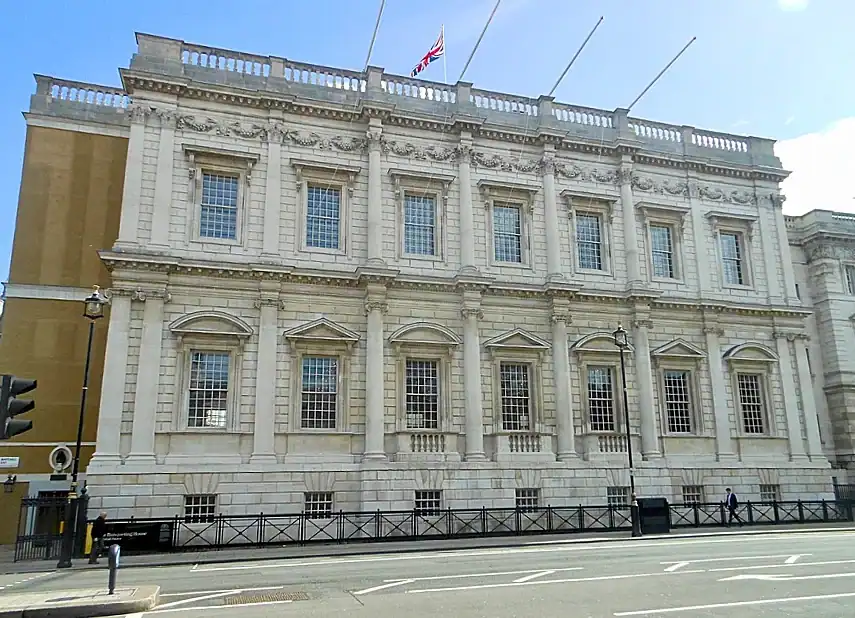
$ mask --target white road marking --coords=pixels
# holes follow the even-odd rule
[[[366,589],[354,592],[353,594],[358,595],[362,595],[407,584],[415,581],[411,579],[404,579],[402,580],[397,580],[387,583]]]
[[[234,591],[231,589],[219,589],[217,590],[200,590],[187,592],[173,593],[160,594],[161,599],[162,598],[188,596],[199,594],[199,595],[220,593],[225,592],[230,593]],[[270,587],[243,588],[240,592],[266,591],[269,590],[279,590],[285,588],[285,586],[268,586]]]
[[[50,575],[55,574],[52,570],[51,572],[44,572],[38,573],[11,583],[0,586],[0,591],[25,583],[29,581]]]
[[[553,570],[547,570],[536,573],[514,580],[514,583],[522,583],[533,580],[540,577],[553,574],[557,571]]]
[[[663,570],[666,572],[672,572],[676,571],[681,568],[690,564],[690,562],[677,562]],[[662,564],[668,564],[666,563],[659,563]]]
[[[785,562],[785,564],[793,564],[798,561],[800,557],[812,555],[813,554],[797,554],[789,557]]]
[[[760,555],[748,556],[726,557],[709,558],[703,559],[692,559],[678,562],[670,561],[659,562],[663,565],[673,565],[678,564],[680,565],[732,561],[768,559],[783,558],[788,558],[786,564],[792,564],[791,559],[795,557],[796,559],[800,556],[809,556],[813,554],[799,554],[795,556],[787,553],[782,555]]]
[[[233,594],[237,594],[241,592],[241,590],[227,590],[229,591],[214,593],[172,602],[159,606],[157,610],[164,610],[168,608],[195,602],[228,596]]]
[[[855,592],[797,597],[791,597],[772,599],[766,599],[702,605],[655,609],[650,609],[615,613],[612,615],[616,617],[635,616],[645,616],[653,614],[658,614],[684,612],[711,609],[727,608],[760,605],[768,605],[808,601],[855,597]]]
[[[753,580],[774,581],[790,581],[805,580],[828,579],[833,579],[849,577],[855,577],[855,572],[848,572],[844,573],[836,573],[796,576],[787,574],[761,574],[757,575],[751,574],[738,575],[725,578],[718,580],[719,581]]]
[[[583,567],[569,567],[565,568],[558,568],[548,571],[544,569],[536,569],[505,572],[491,572],[468,574],[445,575],[411,578],[411,581],[431,581],[455,579],[476,578],[494,577],[514,575],[533,574],[576,571],[583,570]],[[383,580],[389,582],[398,580]]]
[[[255,607],[288,604],[294,602],[290,600],[261,602],[257,603],[248,603],[228,605],[191,607],[179,607],[161,610],[159,608],[145,613],[144,615],[163,613],[186,611],[203,611],[227,609],[232,609],[244,607]]]
[[[841,564],[850,564],[855,563],[855,560],[839,560],[821,561],[802,563],[788,564],[758,565],[734,567],[725,567],[708,569],[709,572],[715,572],[736,571],[762,569],[770,569],[786,567],[790,568],[794,567],[823,566]]]

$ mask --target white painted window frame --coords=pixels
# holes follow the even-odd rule
[[[534,272],[534,260],[532,242],[533,218],[535,196],[539,188],[535,186],[508,182],[502,182],[482,179],[477,184],[485,209],[486,217],[488,264],[493,268],[508,268]],[[516,262],[496,260],[495,253],[494,209],[496,205],[518,207],[520,211],[521,235],[521,262]]]
[[[413,260],[437,263],[444,263],[447,258],[447,219],[449,188],[456,177],[442,174],[420,174],[413,172],[394,168],[389,170],[392,181],[396,204],[396,254],[399,259]],[[434,238],[434,255],[407,253],[405,245],[405,212],[407,195],[432,197],[435,203]]]
[[[299,231],[298,245],[300,253],[336,255],[352,257],[352,227],[351,202],[355,189],[355,180],[360,171],[358,167],[329,165],[321,162],[291,159],[290,163],[294,170],[298,195],[297,204],[297,223]],[[338,248],[310,247],[307,243],[308,187],[319,186],[325,188],[337,188],[340,192],[339,233]]]

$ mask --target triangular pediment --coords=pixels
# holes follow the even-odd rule
[[[729,349],[724,355],[724,359],[728,361],[763,362],[768,363],[778,361],[778,356],[773,350],[762,344],[750,342],[737,345]]]
[[[227,335],[244,338],[252,335],[253,330],[247,323],[233,315],[217,311],[199,311],[179,317],[169,325],[170,331],[177,335]]]
[[[705,357],[706,355],[702,350],[690,343],[681,339],[676,339],[652,351],[651,355],[655,357],[664,357],[690,359],[700,359]]]
[[[521,329],[515,329],[490,339],[483,344],[487,348],[506,348],[536,350],[548,350],[551,346],[548,342],[530,333]]]
[[[578,353],[609,353],[616,354],[621,351],[615,344],[615,337],[613,333],[607,332],[595,332],[581,338],[571,346],[571,350]],[[627,349],[630,353],[634,352],[633,344],[629,343]]]
[[[408,324],[395,331],[389,338],[390,343],[399,344],[422,345],[443,345],[447,346],[460,344],[460,340],[454,332],[442,325],[426,322],[415,322],[417,323]]]
[[[345,342],[352,343],[358,341],[359,335],[352,331],[325,318],[319,318],[315,320],[292,328],[284,333],[285,338],[291,340],[327,341],[332,342]]]

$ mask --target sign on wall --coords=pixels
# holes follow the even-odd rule
[[[0,457],[0,468],[15,468],[19,467],[20,459],[19,457]]]

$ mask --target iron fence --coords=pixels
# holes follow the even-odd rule
[[[835,482],[834,485],[834,492],[837,501],[855,501],[855,484],[839,484]]]
[[[60,556],[65,512],[68,503],[67,492],[51,492],[47,495],[23,498],[20,507],[14,557],[14,561],[37,560],[58,560]],[[85,540],[86,516],[88,505],[88,497],[84,491],[74,503],[76,507],[72,514],[71,524],[77,527],[73,552],[76,557],[82,555]]]

